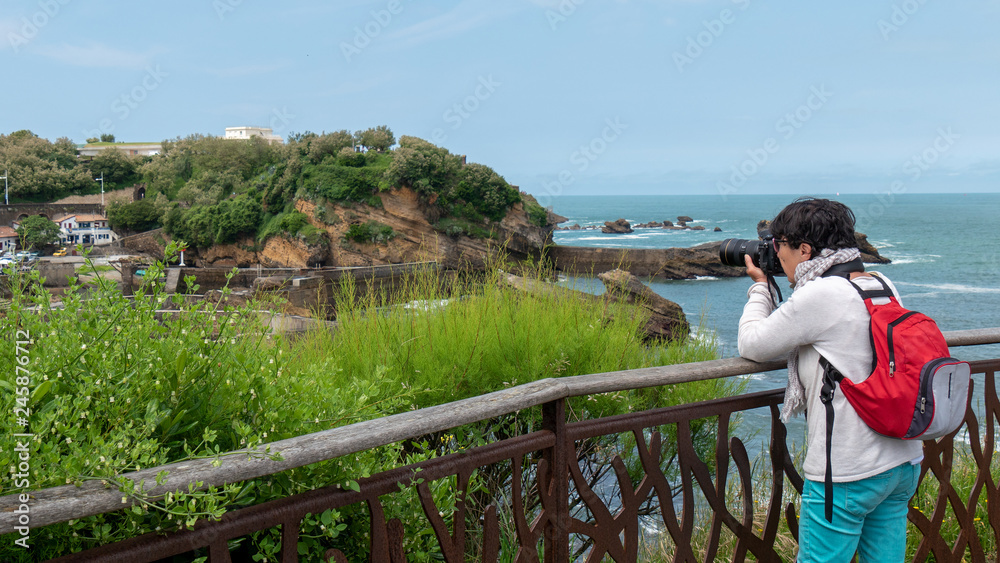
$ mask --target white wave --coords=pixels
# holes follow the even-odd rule
[[[621,234],[617,235],[614,235],[614,239],[636,240],[640,240],[647,239],[649,235],[643,234]],[[575,240],[593,240],[608,241],[610,237],[606,236],[600,237],[582,237]]]
[[[713,276],[695,276],[694,280],[716,280],[720,279],[720,278]]]
[[[913,287],[933,290],[937,290],[931,294],[940,292],[963,293],[985,293],[989,294],[1000,293],[1000,287],[979,287],[960,284],[924,284],[908,282],[894,282],[896,286]]]
[[[919,264],[934,263],[942,256],[929,254],[921,255],[894,255],[890,253],[883,253],[883,255],[891,260],[892,264],[898,265],[909,264]]]
[[[767,379],[765,374],[746,374],[738,376],[740,379],[744,379],[756,381],[762,381]]]

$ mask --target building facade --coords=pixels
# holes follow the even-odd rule
[[[111,149],[119,150],[129,155],[149,156],[153,155],[160,154],[162,147],[161,143],[92,143],[78,146],[77,151],[78,156],[91,158],[103,151]]]
[[[17,231],[12,228],[7,226],[0,226],[0,254],[7,252],[12,252],[15,250],[18,239]]]
[[[72,245],[79,244],[100,246],[110,244],[119,237],[109,227],[107,218],[98,214],[72,214],[58,217],[53,221],[60,227],[60,240],[63,245]]]
[[[225,131],[225,138],[229,140],[247,140],[253,137],[261,137],[271,143],[283,144],[283,139],[279,136],[273,134],[273,130],[270,128],[244,126],[242,127],[227,127]]]

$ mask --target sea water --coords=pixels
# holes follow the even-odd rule
[[[902,305],[933,317],[943,331],[1000,327],[1000,194],[857,194],[816,196],[837,199],[852,208],[858,219],[858,231],[864,233],[882,256],[891,259],[891,264],[865,266],[888,276],[900,292]],[[624,218],[632,224],[669,221],[676,223],[678,216],[692,217],[691,226],[704,226],[706,230],[637,229],[632,234],[602,234],[599,230],[555,231],[554,242],[559,245],[612,248],[656,248],[687,247],[728,238],[757,239],[756,226],[761,219],[771,219],[796,197],[785,195],[706,196],[592,196],[560,197],[553,202],[553,212],[568,218],[561,226],[603,226],[604,222]],[[702,325],[718,344],[721,357],[736,357],[738,323],[750,284],[749,278],[706,278],[690,280],[644,280],[654,292],[681,305],[692,327]],[[747,392],[784,388],[788,376],[784,370],[746,376]],[[953,356],[969,360],[1000,357],[1000,345],[952,348]],[[604,292],[602,283],[589,277],[569,277],[564,284],[597,294]],[[745,413],[743,423],[766,434],[770,418],[766,412]],[[804,444],[804,420],[800,416],[789,425],[789,442]],[[747,445],[752,454],[762,446],[762,436]],[[792,293],[783,277],[778,279],[786,298]]]

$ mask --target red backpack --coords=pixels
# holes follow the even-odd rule
[[[825,406],[827,422],[826,507],[826,518],[832,522],[832,472],[831,451],[834,417],[832,401],[837,384],[862,420],[874,431],[885,436],[907,440],[933,440],[953,432],[961,425],[967,408],[971,371],[968,363],[951,357],[943,335],[933,320],[925,315],[902,307],[885,281],[873,274],[882,286],[883,290],[865,291],[852,282],[865,304],[871,317],[870,328],[870,341],[873,353],[872,372],[862,383],[853,383],[823,357],[819,363],[824,369],[821,399]],[[888,304],[876,305],[872,300],[880,297],[889,299]]]

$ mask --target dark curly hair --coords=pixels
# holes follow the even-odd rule
[[[855,230],[856,217],[849,207],[837,201],[810,197],[803,197],[796,200],[780,211],[770,224],[770,231],[776,238],[785,239],[794,246],[804,243],[812,245],[814,257],[827,247],[834,250],[857,247]]]

